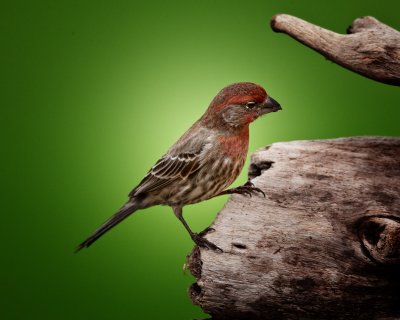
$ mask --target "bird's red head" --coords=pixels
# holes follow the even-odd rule
[[[212,101],[204,116],[206,121],[212,125],[226,125],[232,128],[240,128],[251,123],[260,116],[267,113],[277,111],[281,109],[280,104],[270,97],[268,95],[263,87],[254,83],[246,82],[232,84],[222,89]]]

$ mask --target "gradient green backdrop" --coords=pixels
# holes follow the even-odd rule
[[[189,319],[206,317],[198,307],[191,304],[186,292],[193,278],[182,270],[185,260],[193,245],[186,232],[168,207],[156,207],[140,212],[123,223],[90,248],[74,255],[73,248],[126,201],[126,196],[158,158],[203,112],[219,89],[232,82],[251,81],[262,84],[283,106],[283,111],[267,116],[252,125],[250,152],[276,141],[328,138],[356,135],[400,135],[400,90],[362,77],[337,66],[285,35],[272,32],[268,20],[276,13],[290,13],[338,32],[344,32],[354,18],[370,14],[400,30],[400,1],[263,1],[2,1],[0,5],[1,117],[1,204],[1,319]],[[187,220],[195,230],[201,230],[210,224],[227,199],[221,198],[185,208]],[[246,180],[244,171],[235,185]]]

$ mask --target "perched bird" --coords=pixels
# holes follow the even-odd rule
[[[225,190],[238,177],[246,160],[249,138],[249,124],[262,115],[281,110],[280,104],[268,95],[260,85],[248,82],[232,84],[222,89],[213,100],[206,111],[157,162],[138,185],[130,192],[128,202],[88,238],[78,246],[77,251],[89,246],[105,233],[137,210],[146,208],[156,205],[167,205],[171,207],[176,216],[182,223],[195,243],[200,246],[215,250],[222,250],[202,236],[211,229],[198,233],[194,233],[183,218],[182,211],[183,206],[195,203],[225,194],[237,193],[250,195],[254,192],[264,193],[249,182],[242,186],[233,189]]]

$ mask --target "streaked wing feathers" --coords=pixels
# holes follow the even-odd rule
[[[141,193],[145,193],[157,190],[162,188],[179,179],[183,179],[195,172],[201,167],[200,151],[199,153],[183,153],[176,156],[165,155],[156,163],[140,183],[129,195],[131,197],[135,196]]]

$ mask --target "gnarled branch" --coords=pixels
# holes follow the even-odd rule
[[[348,69],[374,80],[392,85],[400,86],[400,32],[382,23],[373,17],[364,17],[356,19],[347,30],[348,35],[342,35],[320,27],[293,16],[284,14],[277,14],[271,20],[271,26],[274,31],[286,33],[298,41],[320,53],[330,60]]]

